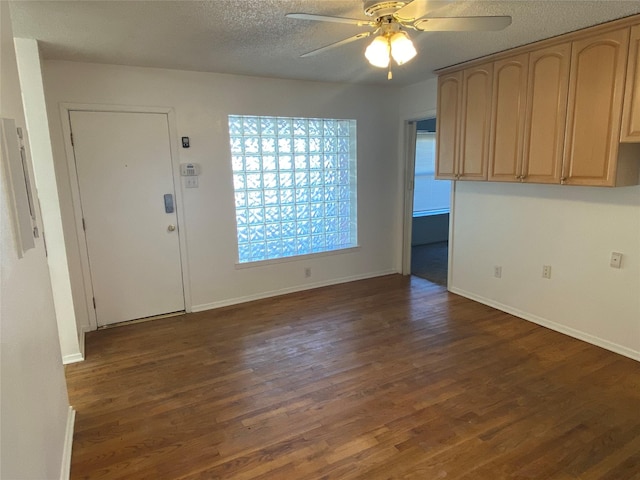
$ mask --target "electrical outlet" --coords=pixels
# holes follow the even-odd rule
[[[306,278],[310,278],[311,276],[311,269],[310,267],[306,267],[304,271],[305,277]]]
[[[551,266],[549,265],[543,265],[542,276],[543,278],[550,279],[551,277]]]
[[[621,266],[622,258],[623,254],[618,252],[613,252],[611,253],[610,266],[613,268],[617,268],[617,269],[621,268]]]
[[[502,272],[502,267],[500,266],[494,266],[494,277],[497,278],[501,278]]]

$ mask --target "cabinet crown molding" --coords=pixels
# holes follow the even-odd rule
[[[524,53],[528,53],[535,50],[574,41],[626,27],[636,25],[640,23],[640,14],[629,16],[577,30],[534,42],[491,54],[464,62],[442,68],[433,72],[438,76],[455,72],[486,63],[504,59],[510,57]]]

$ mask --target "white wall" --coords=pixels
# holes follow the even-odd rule
[[[0,359],[2,384],[0,410],[0,479],[59,479],[63,468],[63,455],[69,408],[49,276],[42,238],[36,239],[36,248],[28,251],[22,259],[18,259],[14,236],[3,158],[0,200],[1,204],[0,243],[1,264],[0,331],[1,342]],[[0,68],[0,117],[15,118],[18,126],[25,126],[8,6],[7,2],[0,2],[1,41]]]
[[[183,189],[185,213],[181,232],[187,238],[192,306],[197,310],[297,289],[394,272],[399,268],[395,262],[395,215],[398,209],[396,149],[397,115],[391,88],[384,88],[292,81],[181,71],[54,61],[46,61],[44,65],[44,78],[65,229],[65,233],[74,229],[67,164],[63,141],[59,108],[61,102],[138,106],[165,106],[174,108],[178,132],[174,142],[179,142],[179,136],[190,136],[192,148],[179,150],[180,162],[198,162],[202,168],[198,189]],[[237,269],[234,208],[227,126],[227,114],[240,114],[356,118],[358,133],[358,232],[360,248],[346,253],[289,261],[271,265]],[[66,234],[71,274],[74,281],[74,298],[81,298],[82,287],[78,243]],[[312,278],[304,279],[304,269],[312,267]]]
[[[640,186],[617,188],[573,187],[556,185],[528,185],[487,182],[456,182],[452,211],[453,239],[450,248],[452,259],[450,290],[530,320],[640,360]],[[436,109],[437,83],[432,81],[402,90],[400,104],[408,112]],[[611,251],[623,252],[624,256],[622,268],[618,270],[608,267]],[[552,265],[552,278],[548,280],[541,278],[542,265]],[[493,278],[494,265],[502,265],[502,279]]]
[[[457,182],[453,222],[453,266],[451,290],[585,340],[640,360],[640,187],[608,188]],[[609,268],[611,251],[624,253],[622,269]],[[543,264],[552,266],[551,280],[541,278]],[[494,265],[502,265],[502,279],[493,278]]]
[[[34,176],[42,210],[43,228],[46,233],[49,268],[60,341],[62,355],[64,364],[82,360],[83,356],[80,346],[70,280],[60,209],[60,205],[52,154],[50,135],[43,88],[39,49],[36,39],[15,39],[16,54],[27,126],[30,134],[30,143],[33,156]]]
[[[421,120],[435,114],[437,103],[437,78],[434,77],[419,83],[400,89],[396,97],[397,106],[402,120]]]

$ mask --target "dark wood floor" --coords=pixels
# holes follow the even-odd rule
[[[408,479],[557,479],[640,480],[640,363],[448,293],[444,288],[415,277],[388,276],[194,314],[94,332],[87,336],[87,361],[66,367],[71,403],[77,410],[71,473],[74,479]]]

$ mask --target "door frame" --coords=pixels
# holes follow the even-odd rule
[[[402,190],[403,194],[402,231],[401,274],[407,276],[411,274],[411,248],[413,213],[413,189],[415,178],[415,146],[409,145],[411,123],[430,118],[437,118],[437,112],[435,108],[401,118],[400,133],[400,157],[403,162],[404,181]],[[454,222],[456,181],[452,181],[450,201],[449,228],[449,247],[447,281],[447,288],[452,285],[454,235],[453,228]]]
[[[406,120],[403,125],[403,143],[405,163],[405,178],[403,191],[404,193],[403,226],[402,270],[403,275],[411,275],[411,245],[413,224],[413,211],[415,180],[416,131],[417,125],[417,120]]]
[[[74,148],[71,141],[71,126],[70,111],[163,114],[167,115],[171,162],[172,178],[176,200],[176,213],[179,236],[179,242],[185,310],[188,314],[192,310],[189,269],[186,235],[185,215],[182,186],[180,180],[178,139],[174,108],[168,107],[129,106],[116,105],[94,104],[60,103],[60,110],[61,120],[70,184],[76,237],[79,249],[85,305],[91,330],[97,330],[98,326],[96,312],[93,306],[93,287],[92,283],[87,242],[82,220],[82,207],[77,173],[76,168]]]

